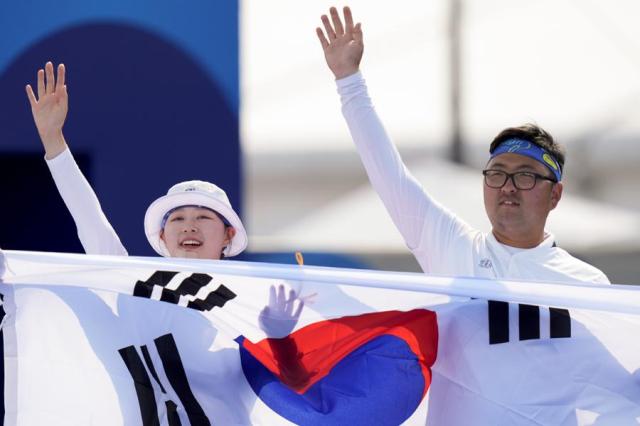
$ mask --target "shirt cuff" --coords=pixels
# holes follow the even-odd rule
[[[54,168],[69,161],[74,161],[73,157],[69,148],[65,146],[65,150],[52,159],[45,159],[46,162],[49,167],[50,168]]]
[[[359,71],[355,73],[341,79],[337,80],[336,79],[336,83],[339,90],[346,87],[355,83],[362,82],[364,81],[364,79],[361,72]]]

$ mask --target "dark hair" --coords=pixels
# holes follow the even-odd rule
[[[563,171],[565,160],[565,150],[563,146],[556,142],[550,134],[538,125],[529,123],[520,126],[507,128],[501,131],[492,141],[490,147],[490,153],[493,153],[496,148],[502,143],[509,139],[516,138],[526,140],[546,150],[556,159]]]

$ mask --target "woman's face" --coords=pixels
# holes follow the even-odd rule
[[[209,209],[197,207],[183,207],[173,211],[168,217],[160,236],[172,257],[208,259],[220,259],[223,250],[228,245],[235,234],[235,229],[231,226],[226,227],[218,215]]]

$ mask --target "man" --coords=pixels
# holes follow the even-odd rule
[[[436,274],[493,278],[579,282],[608,283],[607,277],[598,269],[573,257],[555,244],[553,235],[545,231],[547,215],[560,203],[563,187],[561,180],[564,166],[564,152],[548,133],[537,126],[529,124],[503,130],[492,142],[487,165],[483,171],[485,209],[492,225],[492,232],[486,234],[472,228],[429,196],[404,165],[375,111],[359,68],[364,46],[361,24],[354,24],[350,8],[344,7],[344,23],[335,8],[330,8],[330,17],[322,15],[324,30],[316,29],[328,66],[335,75],[344,115],[369,178],[403,237],[424,271]]]
[[[328,66],[335,75],[345,118],[370,180],[404,239],[425,272],[445,275],[535,281],[609,283],[601,271],[573,257],[555,244],[553,235],[545,231],[546,218],[561,200],[564,153],[547,132],[532,124],[503,130],[492,142],[484,176],[484,204],[493,229],[488,234],[475,230],[429,196],[406,168],[375,112],[359,67],[363,52],[363,36],[360,24],[354,24],[350,9],[344,8],[344,23],[333,7],[322,19],[324,30],[316,28]],[[433,380],[430,388],[427,425],[567,425],[586,424],[585,412],[593,420],[610,406],[635,400],[623,388],[633,381],[614,358],[602,357],[620,374],[616,380],[609,380],[586,347],[607,353],[580,320],[582,313],[562,309],[477,300],[453,305],[457,314],[441,316],[438,321],[438,359],[432,368]],[[602,415],[602,424],[624,424]]]

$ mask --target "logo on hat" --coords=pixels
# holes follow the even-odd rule
[[[509,147],[507,152],[512,153],[517,151],[529,149],[531,147],[531,143],[529,142],[517,139],[513,139],[505,142],[505,145]]]
[[[243,251],[247,245],[247,234],[239,217],[233,209],[225,192],[213,183],[202,181],[192,180],[178,183],[170,188],[166,195],[155,200],[149,207],[145,215],[145,233],[149,242],[156,252],[163,256],[171,256],[160,236],[163,228],[165,215],[174,209],[189,206],[196,206],[209,209],[221,215],[237,232],[223,253],[227,257],[233,256]]]
[[[549,165],[553,170],[558,170],[558,168],[557,164],[553,158],[548,153],[544,153],[543,155],[543,159],[545,163]]]

